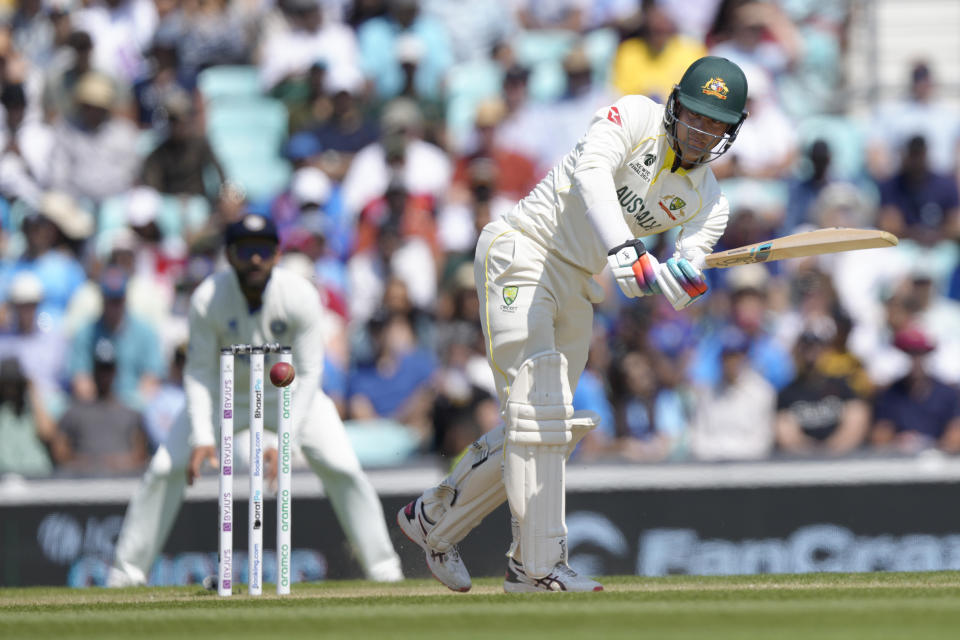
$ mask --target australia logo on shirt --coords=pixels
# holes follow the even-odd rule
[[[658,203],[660,207],[672,220],[676,220],[678,216],[683,218],[684,214],[683,208],[686,206],[686,202],[680,197],[671,195],[667,195],[660,199]]]

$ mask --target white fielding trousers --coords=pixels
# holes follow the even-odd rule
[[[400,561],[390,541],[379,497],[363,472],[334,405],[325,394],[318,392],[309,411],[311,418],[294,436],[294,443],[300,447],[314,472],[318,475],[346,536],[352,545],[368,579],[382,581],[402,580]],[[110,579],[112,586],[145,584],[152,564],[166,542],[184,497],[187,467],[191,450],[189,443],[190,425],[185,409],[177,418],[164,445],[158,449],[128,507],[118,541]],[[247,420],[236,419],[235,427],[238,433],[248,428]],[[214,529],[217,520],[211,519],[209,526]],[[242,480],[239,474],[234,481]]]

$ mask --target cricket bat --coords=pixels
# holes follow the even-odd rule
[[[723,268],[746,264],[774,261],[785,259],[864,249],[890,247],[898,244],[898,238],[889,232],[877,230],[835,227],[805,232],[790,235],[707,255],[704,268]]]

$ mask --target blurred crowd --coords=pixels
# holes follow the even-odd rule
[[[663,100],[689,63],[709,52],[742,65],[750,83],[749,116],[731,152],[712,166],[731,204],[731,221],[716,251],[818,227],[845,226],[887,229],[902,239],[898,247],[710,271],[706,299],[678,314],[659,296],[628,302],[606,278],[586,371],[576,391],[575,406],[600,412],[603,421],[574,454],[579,460],[727,460],[960,450],[960,225],[957,181],[960,111],[939,96],[935,60],[918,60],[904,74],[902,91],[882,97],[868,114],[850,112],[843,73],[854,2],[803,0],[5,0],[0,12],[0,474],[113,473],[141,470],[184,401],[181,383],[189,295],[203,278],[223,266],[221,230],[248,210],[271,216],[280,228],[284,265],[314,281],[329,313],[324,386],[353,430],[381,430],[373,445],[452,457],[499,420],[493,379],[485,360],[472,262],[478,229],[513,206],[580,137],[594,112],[628,92]],[[672,236],[648,243],[661,258],[672,254]]]

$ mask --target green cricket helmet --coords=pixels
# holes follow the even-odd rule
[[[703,156],[693,164],[704,164],[718,158],[728,150],[736,138],[742,124],[748,114],[745,109],[748,88],[745,74],[738,65],[728,59],[715,56],[706,56],[693,62],[670,94],[664,113],[664,124],[671,147],[680,156],[679,144],[676,138],[676,128],[679,124],[686,127],[693,128],[678,119],[678,107],[727,124],[727,130],[711,147],[703,149]]]

